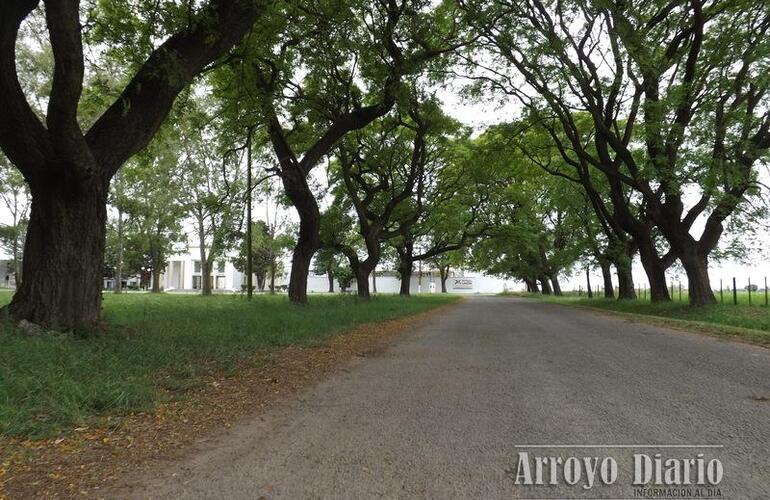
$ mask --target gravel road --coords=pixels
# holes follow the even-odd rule
[[[426,321],[377,357],[359,359],[285,404],[232,428],[227,434],[199,445],[186,461],[173,465],[120,494],[136,498],[189,499],[420,498],[641,498],[667,486],[633,485],[633,455],[685,460],[690,458],[692,482],[702,462],[706,484],[677,487],[677,498],[770,498],[770,350],[636,323],[597,313],[521,299],[497,297],[471,297]],[[536,478],[535,457],[550,457],[543,467],[543,485],[515,484],[527,480],[526,462],[533,482]],[[591,488],[587,482],[592,463],[599,465]],[[715,479],[720,463],[724,474],[716,487],[707,483]],[[600,467],[604,460],[607,483],[603,485]],[[612,460],[617,464],[617,475],[612,482]],[[547,485],[553,470],[557,485]]]

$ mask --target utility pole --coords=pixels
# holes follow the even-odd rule
[[[251,301],[253,293],[253,278],[252,233],[252,127],[248,127],[247,132],[246,151],[247,149],[247,194],[246,198],[247,204],[247,228],[246,232],[247,244],[246,273],[247,273],[247,299]]]

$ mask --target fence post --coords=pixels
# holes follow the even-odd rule
[[[738,304],[737,297],[736,278],[734,277],[732,278],[733,286],[732,284],[733,292],[733,301],[734,305],[737,305]]]
[[[747,286],[748,292],[748,299],[749,305],[752,305],[752,294],[751,283],[751,279],[749,276],[748,281],[748,288]]]

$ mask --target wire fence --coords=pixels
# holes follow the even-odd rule
[[[758,283],[750,277],[744,280],[739,280],[735,277],[719,279],[719,286],[713,290],[718,303],[725,304],[770,307],[770,280],[766,277],[760,278]],[[689,302],[689,294],[687,288],[680,280],[670,282],[668,290],[672,301]],[[591,287],[590,294],[587,287],[580,286],[572,292],[582,297],[601,299],[605,297],[605,288],[599,285]],[[638,286],[635,290],[638,300],[650,301],[649,287]],[[618,288],[614,286],[613,293],[614,298],[618,296]]]

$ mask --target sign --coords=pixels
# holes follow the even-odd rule
[[[456,290],[469,290],[473,289],[473,278],[452,278],[452,288]]]

